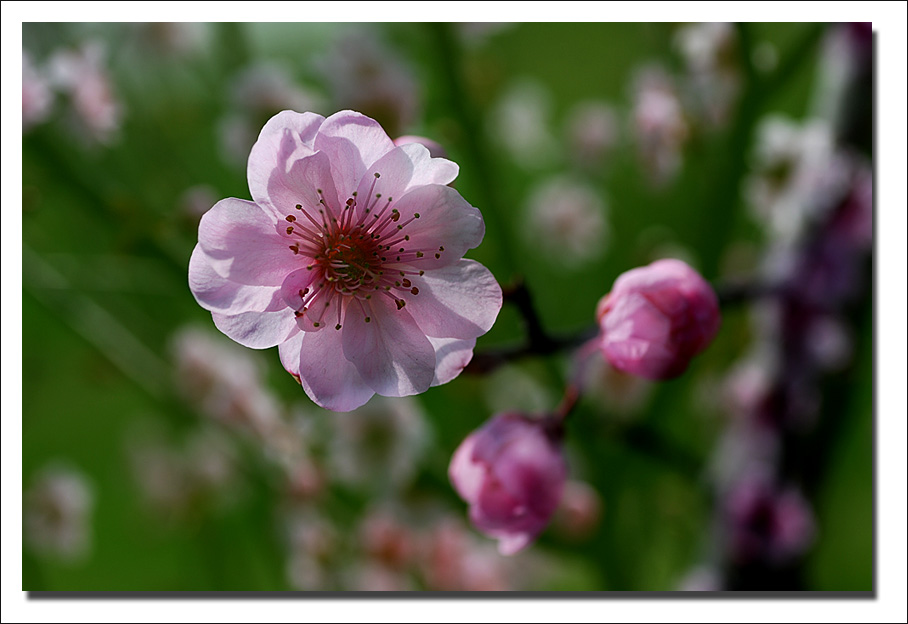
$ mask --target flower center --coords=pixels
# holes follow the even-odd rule
[[[404,232],[405,228],[420,217],[418,212],[402,222],[400,212],[392,207],[393,199],[374,191],[381,174],[376,173],[364,207],[359,211],[357,193],[353,193],[342,206],[331,206],[318,188],[319,204],[316,211],[303,209],[301,204],[295,205],[295,214],[286,215],[286,234],[295,241],[288,248],[295,254],[311,260],[305,267],[314,273],[308,287],[299,291],[295,309],[297,316],[317,330],[326,323],[323,318],[331,306],[336,312],[335,329],[340,329],[345,315],[351,308],[361,311],[365,322],[371,322],[371,300],[374,293],[389,297],[400,311],[406,304],[406,298],[419,295],[419,290],[409,278],[425,274],[413,265],[430,253],[438,260],[445,249],[422,249],[411,243],[410,235]]]

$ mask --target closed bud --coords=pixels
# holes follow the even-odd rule
[[[499,553],[506,555],[514,554],[532,542],[548,524],[560,501],[567,473],[557,427],[550,427],[548,419],[534,420],[516,413],[504,413],[496,416],[466,438],[454,454],[449,470],[451,482],[460,495],[470,506],[469,517],[474,526],[485,534],[499,540]]]
[[[666,259],[624,273],[616,280],[613,290],[600,301],[597,310],[597,318],[601,329],[600,346],[606,358],[617,370],[654,380],[664,380],[679,376],[686,370],[691,359],[706,348],[716,335],[721,323],[717,297],[711,287],[696,271],[680,260]]]

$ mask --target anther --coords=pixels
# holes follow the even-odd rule
[[[336,324],[335,328],[336,330],[340,330],[342,326],[340,325],[342,324]]]
[[[316,328],[320,326],[320,323],[318,322],[313,322],[313,327],[317,327]]]
[[[397,309],[400,310],[404,307],[406,302],[404,300],[400,299],[398,300],[396,300]]]
[[[376,172],[375,174],[374,172],[374,176],[377,180],[377,178],[380,178],[380,173]]]
[[[290,226],[286,228],[286,233],[288,234],[292,234],[293,230],[293,228],[294,227]]]
[[[296,221],[296,218],[292,215],[288,215],[285,217],[286,221],[291,222],[291,223]]]
[[[296,204],[295,208],[298,210],[302,210],[302,205],[300,204]]]
[[[413,287],[410,291],[412,295],[418,295],[419,291],[417,287]]]
[[[364,320],[365,320],[366,324],[367,323],[371,322],[371,318],[368,316],[366,316]]]

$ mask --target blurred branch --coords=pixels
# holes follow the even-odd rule
[[[525,343],[521,345],[491,349],[476,353],[464,372],[477,375],[488,374],[508,362],[533,356],[543,356],[578,347],[596,335],[599,327],[593,326],[573,334],[554,336],[547,332],[542,325],[528,288],[523,280],[519,280],[512,285],[503,289],[504,302],[514,306],[524,319],[527,338]]]

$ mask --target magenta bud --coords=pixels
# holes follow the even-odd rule
[[[710,286],[697,272],[680,260],[663,259],[644,267],[636,268],[619,276],[611,292],[601,299],[597,307],[597,318],[601,329],[600,346],[607,360],[616,368],[624,372],[655,380],[671,379],[680,375],[686,370],[691,359],[706,348],[716,335],[721,319],[716,295]]]
[[[449,468],[449,477],[455,489],[470,506],[469,517],[474,526],[486,535],[499,540],[499,552],[504,555],[514,554],[531,543],[545,528],[559,504],[567,474],[567,468],[562,452],[559,432],[548,426],[548,420],[535,420],[516,413],[498,414],[467,437],[455,452]]]

